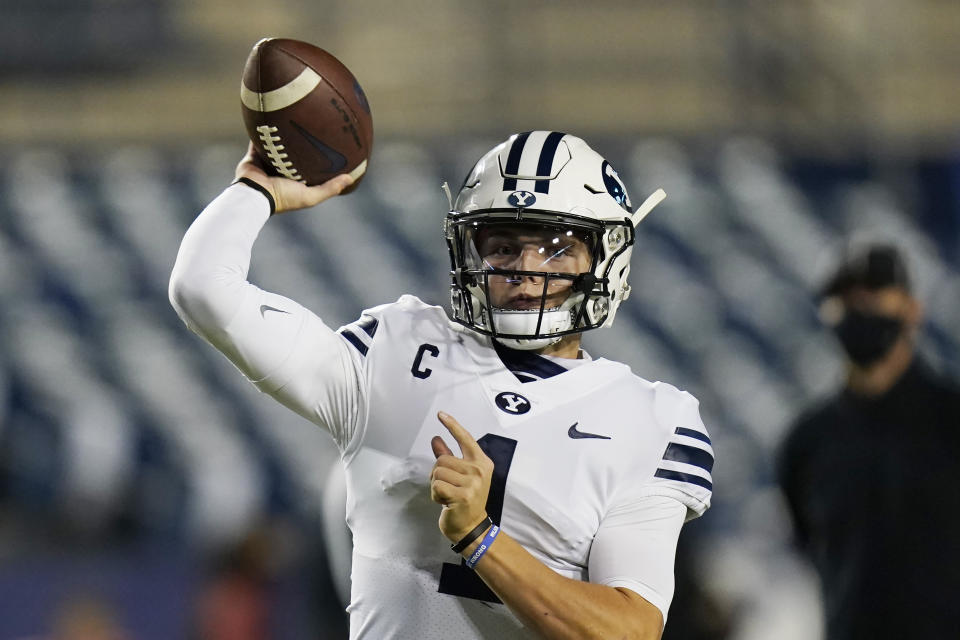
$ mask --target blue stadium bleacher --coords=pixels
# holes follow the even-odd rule
[[[280,514],[310,529],[318,526],[327,471],[338,457],[332,442],[316,428],[256,392],[228,363],[182,325],[165,299],[167,281],[182,234],[193,217],[229,180],[241,147],[211,146],[184,162],[169,151],[133,146],[91,158],[56,149],[17,155],[0,178],[0,391],[0,476],[7,502],[90,532],[111,527],[119,517],[144,532],[178,537],[202,548],[217,548],[237,539],[266,518]],[[671,140],[638,141],[623,157],[636,200],[662,185],[669,199],[642,224],[631,270],[632,296],[619,312],[615,329],[585,336],[587,351],[624,360],[641,376],[668,381],[699,396],[717,451],[715,507],[703,525],[723,540],[753,540],[781,517],[771,493],[770,458],[790,421],[810,399],[830,390],[842,372],[833,343],[818,323],[812,296],[832,258],[848,237],[891,236],[908,249],[928,312],[924,348],[937,363],[956,372],[960,351],[960,264],[945,256],[882,181],[850,181],[835,190],[832,210],[820,210],[825,197],[790,178],[789,161],[759,139],[731,139],[707,162]],[[256,246],[250,278],[260,286],[295,298],[334,326],[354,320],[362,309],[412,292],[433,303],[446,304],[449,265],[440,229],[447,202],[439,186],[446,180],[455,190],[472,156],[486,144],[468,140],[431,146],[409,141],[383,141],[362,188],[315,211],[291,213],[269,223]],[[781,528],[764,552],[774,555],[786,535]]]

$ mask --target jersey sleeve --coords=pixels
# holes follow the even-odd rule
[[[614,507],[603,519],[592,544],[588,562],[589,581],[607,586],[628,588],[641,596],[660,610],[665,622],[674,591],[674,562],[679,532],[684,522],[687,510],[684,505],[671,497],[651,495]]]
[[[692,395],[665,384],[658,383],[655,398],[655,413],[659,424],[667,434],[666,442],[654,475],[641,492],[645,495],[656,495],[674,498],[688,507],[687,520],[699,517],[709,508],[712,495],[712,472],[714,464],[714,455],[711,440],[699,414],[699,403]]]
[[[363,419],[366,403],[365,376],[361,362],[354,358],[349,345],[312,312],[288,298],[265,291],[247,281],[252,247],[270,212],[265,197],[245,185],[237,184],[228,188],[201,213],[185,234],[170,281],[170,302],[189,328],[219,350],[256,386],[296,412],[329,431],[342,450],[351,441]]]

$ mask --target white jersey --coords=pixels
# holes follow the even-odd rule
[[[693,397],[671,386],[639,379],[624,365],[600,358],[569,369],[536,354],[494,348],[493,341],[451,322],[441,308],[427,305],[412,296],[364,312],[358,321],[332,332],[319,318],[286,298],[212,277],[219,289],[193,299],[171,292],[175,306],[190,326],[229,356],[259,388],[329,431],[341,449],[347,476],[347,517],[354,541],[351,605],[351,638],[524,638],[533,636],[461,560],[438,529],[439,506],[430,500],[431,438],[439,434],[456,447],[436,417],[439,410],[450,414],[472,434],[496,466],[486,509],[508,534],[551,569],[570,578],[632,589],[666,613],[673,592],[672,563],[680,522],[703,513],[711,498],[712,449]],[[222,224],[261,226],[267,217],[246,187],[233,187],[211,205],[185,239],[173,278],[197,282],[219,260],[224,271],[246,276],[246,265],[226,264],[250,249],[216,251],[204,242],[224,243],[225,232],[216,233],[218,208],[231,211]],[[255,231],[234,234],[252,243]]]

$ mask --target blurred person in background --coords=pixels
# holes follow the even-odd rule
[[[664,629],[663,640],[725,640],[735,637],[736,612],[734,607],[708,586],[700,559],[704,549],[710,548],[703,529],[704,521],[699,520],[683,528],[678,543],[675,571],[676,579],[676,594],[670,608],[670,624]]]
[[[360,319],[335,331],[293,300],[261,290],[246,280],[253,244],[272,213],[313,206],[339,193],[352,182],[346,175],[314,187],[265,174],[251,151],[237,168],[237,181],[206,207],[185,235],[170,282],[171,303],[189,327],[225,354],[260,389],[331,433],[341,451],[347,479],[347,515],[354,541],[350,613],[352,638],[659,638],[674,589],[674,557],[681,526],[707,509],[712,493],[713,450],[694,397],[669,385],[639,379],[625,365],[587,355],[581,348],[582,331],[608,326],[630,287],[626,284],[635,226],[665,195],[658,190],[635,211],[614,168],[578,138],[557,132],[537,131],[514,135],[485,154],[470,173],[446,218],[445,231],[453,268],[452,321],[443,310],[411,296],[363,312]],[[445,427],[461,451],[457,456],[437,433]],[[328,220],[329,233],[337,233],[336,220]]]
[[[129,633],[121,623],[119,613],[109,600],[97,594],[85,592],[79,592],[70,595],[53,610],[50,635],[22,638],[18,640],[134,640],[134,636]]]
[[[960,527],[960,388],[933,371],[916,352],[923,307],[913,294],[904,258],[893,245],[873,244],[848,253],[822,293],[821,317],[836,335],[846,354],[846,384],[836,395],[804,414],[788,433],[780,452],[778,472],[799,543],[819,574],[823,594],[827,640],[897,639],[908,638],[945,639],[960,635],[960,562],[955,558]]]
[[[188,637],[195,640],[268,640],[271,636],[270,629],[271,599],[269,557],[271,553],[271,541],[265,531],[254,530],[237,544],[223,552],[214,563],[197,597],[194,617]]]

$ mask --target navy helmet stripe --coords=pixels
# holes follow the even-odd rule
[[[373,338],[378,327],[379,322],[377,318],[370,316],[361,316],[361,319],[354,323],[372,338]]]
[[[559,132],[551,132],[546,139],[540,153],[536,174],[538,176],[550,176],[552,173],[552,168],[557,149],[561,140],[566,134]],[[547,194],[549,191],[550,180],[536,180],[534,191]]]
[[[711,441],[708,435],[700,431],[688,428],[678,427],[675,431],[675,435],[681,435],[697,439],[711,445]]]
[[[517,175],[518,173],[523,149],[531,132],[525,132],[518,135],[514,141],[509,153],[506,166],[503,173],[510,175]],[[517,178],[505,178],[503,188],[504,191],[513,191],[517,189]]]
[[[708,451],[692,446],[675,443],[671,443],[667,448],[662,459],[679,462],[696,466],[705,470],[711,473],[714,462],[714,457]]]
[[[350,331],[346,329],[342,329],[338,332],[359,351],[362,356],[366,355],[368,351],[368,347],[354,334]]]
[[[705,478],[693,474],[689,474],[672,470],[662,469],[657,469],[654,475],[659,478],[687,483],[703,487],[712,491],[712,482]]]

